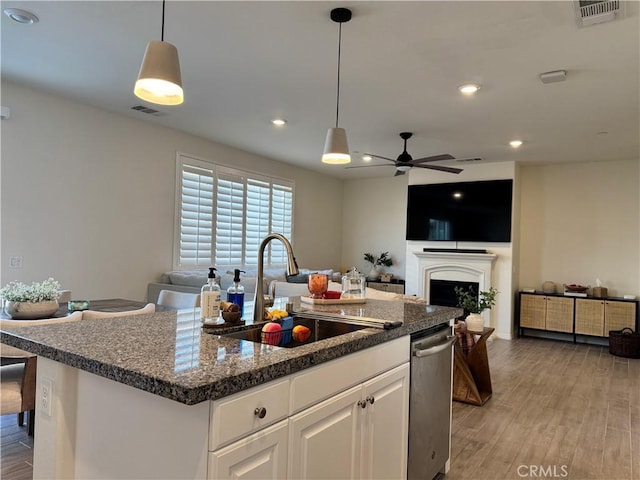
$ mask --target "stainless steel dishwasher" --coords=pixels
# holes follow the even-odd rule
[[[431,480],[440,472],[444,472],[446,462],[449,458],[450,445],[450,422],[452,395],[452,345],[456,341],[449,325],[446,324],[412,335],[411,354],[411,380],[409,406],[408,478],[408,480]]]

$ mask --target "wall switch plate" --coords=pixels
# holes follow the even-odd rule
[[[21,256],[11,256],[10,258],[10,262],[9,264],[10,268],[22,268],[23,264],[23,257]]]
[[[51,379],[43,377],[41,382],[40,401],[40,410],[45,416],[52,417],[52,394],[53,382]]]

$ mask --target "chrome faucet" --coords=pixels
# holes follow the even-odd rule
[[[293,253],[293,249],[288,239],[281,234],[277,233],[271,233],[264,238],[259,246],[258,255],[258,264],[254,305],[254,312],[253,319],[254,323],[264,321],[264,316],[265,300],[263,280],[264,276],[264,251],[267,245],[271,240],[276,239],[280,240],[285,246],[287,253],[287,271],[288,275],[297,275],[299,272],[297,263]]]

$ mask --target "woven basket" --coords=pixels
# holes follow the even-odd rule
[[[630,358],[640,358],[640,334],[636,333],[630,328],[624,328],[621,330],[611,330],[609,333],[609,352],[613,355]]]

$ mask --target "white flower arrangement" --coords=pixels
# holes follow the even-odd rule
[[[28,302],[35,303],[45,301],[57,300],[61,286],[59,282],[52,278],[50,278],[40,283],[34,281],[31,285],[27,285],[21,282],[13,281],[4,286],[0,291],[0,297],[7,301],[22,302]]]

